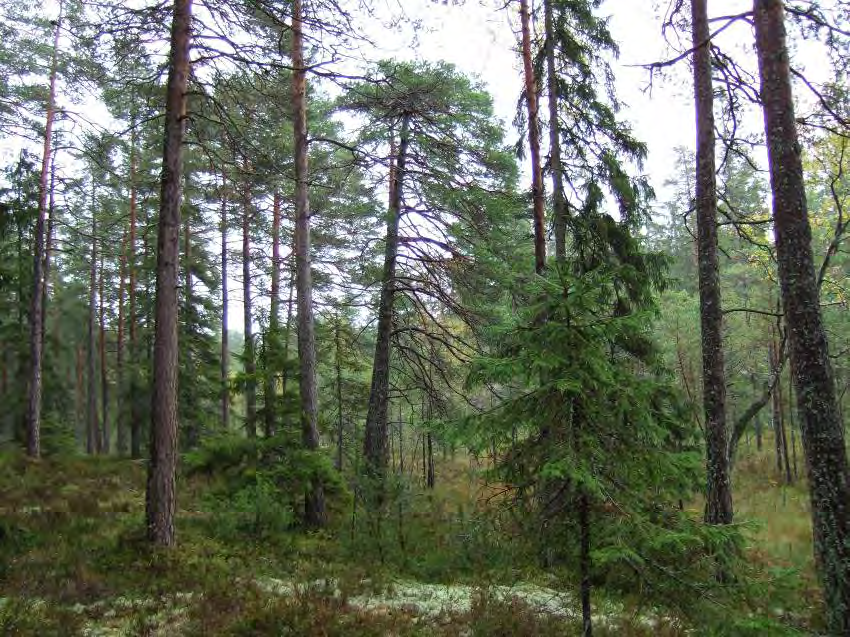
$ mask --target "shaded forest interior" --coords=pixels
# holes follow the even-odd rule
[[[617,99],[617,44],[607,19],[617,0],[517,0],[478,10],[506,16],[521,81],[512,128],[499,120],[487,85],[446,61],[383,59],[371,33],[392,23],[424,40],[430,34],[402,12],[348,0],[176,0],[136,9],[113,1],[58,0],[42,10],[22,0],[8,0],[0,27],[0,633],[14,635],[850,635],[850,485],[846,441],[850,378],[848,227],[850,223],[850,9],[840,2],[754,0],[751,8],[727,16],[721,1],[677,0],[657,19],[671,55],[644,66],[646,82],[692,81],[694,121],[665,176],[646,174],[649,146],[633,134],[629,108]],[[798,56],[803,42],[829,72],[812,76]]]

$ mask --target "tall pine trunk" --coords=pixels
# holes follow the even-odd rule
[[[253,312],[251,294],[251,274],[250,231],[252,206],[250,186],[248,182],[248,162],[245,161],[245,180],[243,198],[242,233],[242,260],[243,294],[244,346],[243,354],[246,379],[245,386],[245,396],[246,412],[245,429],[249,438],[256,438],[256,373],[255,352],[252,321],[253,321]]]
[[[184,266],[183,270],[184,282],[184,297],[185,317],[183,323],[186,336],[190,334],[192,328],[190,323],[193,315],[192,309],[193,299],[192,252],[190,216],[188,210],[184,221],[184,234],[183,238],[184,244]],[[200,440],[200,433],[199,426],[195,418],[189,418],[185,425],[185,443],[188,450],[196,447]],[[195,378],[195,362],[190,341],[184,345],[184,360],[181,365],[185,369],[186,378],[191,379]],[[187,177],[184,188],[188,190],[189,182]],[[195,397],[190,397],[190,401],[195,401]]]
[[[281,212],[281,195],[276,188],[273,197],[272,243],[272,262],[270,298],[270,309],[269,328],[265,351],[266,360],[265,379],[265,437],[271,437],[276,433],[278,412],[277,387],[277,376],[279,364],[280,322],[280,234]]]
[[[696,176],[695,184],[698,242],[698,258],[703,374],[703,405],[705,416],[707,467],[707,484],[705,521],[710,524],[730,524],[733,517],[725,409],[726,392],[722,334],[722,316],[717,249],[718,241],[713,100],[707,0],[692,0],[692,38],[694,49],[693,67],[697,133]]]
[[[522,37],[522,53],[524,73],[524,86],[528,118],[529,140],[532,175],[532,199],[535,257],[535,271],[540,274],[545,269],[546,253],[544,208],[544,196],[540,150],[537,84],[533,68],[531,46],[531,20],[528,0],[520,0],[520,10]]]
[[[555,241],[555,255],[557,263],[561,266],[566,260],[566,250],[567,209],[563,186],[563,177],[561,159],[560,134],[558,108],[558,84],[555,59],[555,36],[552,0],[544,0],[544,25],[546,41],[546,56],[549,118],[550,158],[549,164],[552,178],[553,194],[553,222]]]
[[[221,369],[220,373],[221,389],[221,411],[222,429],[229,430],[230,410],[229,377],[229,318],[228,312],[229,294],[227,279],[228,273],[227,238],[227,206],[226,175],[222,172],[220,226],[221,238],[221,262],[222,308],[221,331]]]
[[[409,140],[410,114],[406,112],[402,118],[398,151],[390,172],[390,188],[391,202],[388,210],[383,273],[378,312],[378,324],[364,440],[364,456],[367,474],[370,478],[376,480],[380,490],[387,468],[389,447],[388,432],[389,382],[390,373],[391,341],[396,283],[396,271],[402,198]]]
[[[334,333],[335,341],[335,369],[337,412],[337,452],[335,465],[337,470],[341,472],[343,468],[343,448],[344,424],[342,386],[341,342],[341,316],[337,315],[335,321],[335,329]]]
[[[181,190],[183,167],[183,141],[185,130],[187,91],[190,66],[192,0],[175,0],[172,27],[168,82],[167,86],[159,219],[158,224],[152,402],[151,406],[150,459],[147,481],[146,502],[147,539],[156,546],[170,547],[175,544],[176,477],[178,426],[178,279]]]
[[[307,126],[306,71],[303,49],[303,24],[301,0],[293,0],[291,32],[292,42],[292,101],[295,165],[295,240],[298,340],[302,434],[304,446],[311,451],[319,449],[317,375],[312,296],[310,217],[308,185],[308,147]],[[308,526],[320,527],[326,524],[324,489],[319,479],[314,479],[305,496],[305,521]]]
[[[98,285],[99,307],[98,315],[99,319],[99,331],[98,342],[101,388],[101,426],[101,452],[108,454],[111,448],[109,416],[109,393],[108,372],[106,354],[106,320],[105,313],[106,307],[104,289],[104,260],[105,247],[103,247],[100,255],[99,278]]]
[[[141,457],[141,419],[139,399],[139,376],[138,372],[139,352],[136,303],[137,287],[136,253],[137,207],[136,166],[137,156],[137,138],[136,127],[138,123],[134,112],[131,122],[131,137],[129,177],[130,198],[129,207],[128,272],[128,293],[129,351],[130,373],[128,397],[130,404],[130,439],[131,457],[137,459]]]
[[[792,373],[810,492],[815,559],[826,603],[828,629],[833,634],[850,635],[850,484],[842,423],[839,419],[835,388],[821,312],[812,251],[800,146],[797,134],[782,0],[754,0],[754,19],[773,201],[773,219],[782,301],[787,329]]]
[[[56,173],[56,154],[55,149],[51,154],[50,182],[49,191],[49,201],[47,211],[47,225],[44,245],[42,299],[42,327],[41,331],[42,351],[43,358],[44,346],[46,336],[48,315],[47,310],[47,303],[50,283],[51,261],[53,246],[54,229],[56,218],[55,193]],[[56,144],[56,135],[54,134],[54,145]]]
[[[26,424],[27,428],[26,443],[28,456],[35,458],[40,457],[41,451],[40,431],[41,427],[42,393],[42,373],[44,333],[44,292],[45,286],[43,266],[45,222],[47,211],[48,189],[48,175],[51,165],[52,133],[55,116],[55,99],[59,37],[63,6],[60,1],[59,10],[59,17],[55,25],[48,98],[46,108],[46,120],[39,188],[39,199],[33,244],[33,289],[30,318],[30,379],[28,393]]]
[[[116,451],[120,456],[127,453],[127,431],[124,419],[124,392],[125,388],[124,377],[124,350],[125,328],[125,298],[127,267],[127,232],[125,228],[122,238],[119,265],[118,316],[116,340]]]
[[[93,182],[92,187],[91,216],[91,243],[89,273],[89,296],[87,346],[87,453],[95,454],[100,452],[102,439],[100,434],[97,401],[96,361],[97,357],[96,334],[97,266],[97,225],[95,185]]]

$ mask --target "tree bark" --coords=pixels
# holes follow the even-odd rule
[[[245,180],[243,198],[242,233],[242,261],[243,295],[244,346],[243,355],[245,376],[246,374],[245,389],[246,415],[245,428],[249,438],[255,438],[257,433],[256,422],[256,371],[254,342],[252,322],[253,318],[251,292],[251,265],[250,242],[250,228],[252,203],[248,172],[249,163],[245,160]]]
[[[48,184],[48,175],[51,167],[52,133],[55,116],[55,101],[59,38],[63,6],[60,1],[59,16],[55,25],[48,98],[46,109],[46,121],[39,188],[39,198],[33,245],[33,294],[31,302],[30,327],[30,377],[27,408],[27,455],[33,458],[41,457],[41,449],[42,371],[44,334],[44,292],[45,286],[43,266],[45,221],[47,212]]]
[[[124,377],[124,350],[125,328],[125,297],[127,269],[127,233],[126,228],[122,235],[121,249],[119,265],[118,316],[116,340],[116,385],[117,389],[116,396],[116,451],[120,456],[127,453],[127,431],[124,421],[124,392],[125,388]]]
[[[292,42],[292,96],[295,166],[295,240],[298,340],[300,371],[301,426],[304,446],[310,450],[319,450],[317,372],[312,297],[310,226],[307,119],[306,84],[306,71],[303,50],[302,0],[293,0],[291,32]],[[323,527],[326,523],[324,488],[319,479],[314,479],[305,497],[305,522],[309,527]]]
[[[129,278],[128,287],[129,356],[130,364],[130,379],[128,396],[130,403],[130,437],[131,457],[135,459],[141,458],[141,439],[142,435],[141,416],[139,412],[139,379],[138,368],[139,354],[137,332],[136,289],[137,280],[136,263],[137,201],[136,170],[137,154],[137,138],[136,127],[138,123],[134,112],[131,121],[131,136],[129,182],[130,193],[129,212],[128,273]]]
[[[532,62],[530,23],[530,16],[528,0],[520,0],[520,11],[522,35],[522,54],[523,60],[525,93],[528,118],[530,155],[532,171],[532,199],[535,255],[535,271],[541,274],[545,268],[546,252],[544,206],[544,196],[539,136],[540,132],[538,117],[539,109],[538,104],[537,85]]]
[[[101,452],[108,454],[111,447],[109,420],[109,394],[106,352],[106,327],[104,289],[104,249],[101,250],[100,259],[98,291],[99,301],[99,331],[98,342],[100,369],[101,393]]]
[[[55,198],[56,168],[56,154],[54,150],[51,154],[50,182],[49,191],[49,200],[47,212],[47,223],[45,239],[44,255],[43,264],[44,262],[42,293],[42,327],[41,331],[42,351],[43,358],[44,346],[47,329],[47,321],[48,317],[47,308],[47,304],[50,281],[51,264],[55,219],[56,215]],[[57,142],[55,133],[53,144]]]
[[[429,429],[426,433],[427,451],[427,468],[426,487],[433,490],[435,486],[435,471],[433,451],[432,433]]]
[[[188,337],[191,331],[193,295],[191,226],[189,208],[183,220],[184,228],[183,242],[184,246],[183,250],[184,260],[183,270],[184,282],[184,298],[185,316],[183,322],[185,333]],[[200,438],[199,426],[195,418],[188,418],[185,424],[185,444],[187,449],[193,449],[198,445]],[[186,377],[191,380],[195,377],[195,362],[190,341],[184,345],[184,360],[181,365],[185,371]],[[184,169],[184,190],[188,190],[190,182]],[[190,397],[190,401],[195,399]]]
[[[378,324],[364,440],[364,455],[367,475],[377,481],[380,489],[385,477],[388,461],[388,420],[391,341],[396,283],[396,263],[398,251],[398,238],[410,126],[410,113],[403,113],[397,157],[390,178],[391,204],[388,209],[383,273],[378,312]]]
[[[341,338],[340,329],[341,317],[337,314],[335,329],[335,364],[336,386],[337,412],[337,446],[336,469],[342,472],[343,464],[343,444],[344,422],[343,412],[342,383],[341,346]]]
[[[778,342],[775,328],[771,328],[770,361],[771,373],[776,376],[776,383],[773,394],[773,419],[776,448],[777,472],[789,485],[793,482],[790,465],[790,461],[784,421],[781,373],[780,346]]]
[[[227,235],[227,203],[226,176],[222,171],[220,228],[221,236],[222,317],[221,324],[221,411],[222,427],[225,431],[229,429],[230,411],[229,376],[229,318],[228,312],[229,294],[227,278],[228,274]]]
[[[545,30],[548,95],[550,150],[549,166],[551,171],[553,191],[553,222],[555,241],[555,253],[556,261],[559,265],[563,265],[566,259],[566,241],[567,209],[563,186],[563,174],[562,170],[558,106],[558,85],[555,60],[555,38],[552,0],[544,0],[544,26]]]
[[[826,604],[827,622],[831,634],[850,634],[850,484],[842,423],[839,419],[833,375],[828,354],[828,346],[819,305],[819,298],[812,251],[800,146],[797,134],[784,23],[784,12],[781,0],[754,0],[754,19],[773,201],[773,217],[779,275],[802,442],[804,447],[812,513],[815,560]]]
[[[90,272],[87,344],[87,453],[92,454],[100,453],[102,439],[100,434],[97,403],[96,361],[97,355],[96,335],[97,277],[97,224],[95,186],[93,181],[92,186],[91,213],[91,243],[89,273]]]
[[[75,372],[75,404],[77,425],[80,430],[84,428],[88,433],[88,426],[84,406],[85,401],[84,376],[84,358],[83,345],[79,344],[75,351]],[[88,447],[88,434],[87,436],[87,449]]]
[[[281,193],[276,189],[273,196],[272,251],[269,332],[266,344],[265,397],[265,437],[271,437],[276,433],[278,413],[277,386],[277,376],[279,363],[280,315],[280,234],[281,212]]]
[[[717,253],[717,206],[715,172],[715,147],[713,101],[707,0],[692,0],[692,38],[694,49],[694,83],[697,135],[696,170],[696,203],[698,234],[698,266],[699,276],[703,374],[703,402],[705,417],[707,468],[707,485],[705,521],[710,524],[730,524],[733,518],[725,407],[726,393],[722,333],[722,314]]]
[[[187,89],[190,69],[191,25],[192,9],[191,0],[175,0],[171,36],[170,60],[166,99],[162,173],[157,245],[154,355],[150,452],[146,497],[147,539],[156,546],[170,547],[175,544],[176,477],[178,426],[178,276],[181,191],[183,167],[183,140],[185,132]]]

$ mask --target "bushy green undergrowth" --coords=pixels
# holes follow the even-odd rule
[[[353,523],[346,489],[330,490],[334,513],[329,531],[307,534],[297,525],[299,481],[272,481],[254,455],[235,461],[241,452],[232,448],[204,464],[187,462],[179,484],[178,549],[165,552],[150,550],[143,537],[145,466],[137,461],[63,455],[33,463],[17,453],[0,454],[0,618],[0,635],[79,635],[86,626],[121,626],[124,634],[529,635],[580,634],[576,616],[557,617],[534,611],[525,600],[497,597],[490,588],[532,581],[564,592],[578,614],[577,578],[573,564],[542,568],[538,545],[511,510],[497,505],[498,484],[486,490],[465,457],[438,464],[438,488],[425,491],[412,479],[397,483],[377,529],[359,503]],[[786,535],[774,537],[773,523],[788,516],[807,519],[800,486],[789,487],[784,498],[758,457],[744,455],[736,468],[738,517],[756,521],[742,530],[750,539],[741,550],[735,578],[721,584],[712,579],[708,562],[695,570],[664,561],[666,547],[635,545],[646,560],[641,567],[656,570],[657,589],[640,588],[632,576],[622,555],[606,565],[606,555],[595,554],[595,609],[605,617],[594,631],[601,635],[679,635],[689,626],[706,635],[806,634],[818,628],[817,594],[806,536],[796,537],[790,557]],[[376,605],[366,610],[349,600],[382,595],[398,580],[464,585],[478,589],[471,607],[426,620],[412,612]],[[332,581],[335,592],[306,588],[294,595],[269,593],[256,585],[264,576],[294,582]],[[559,541],[576,541],[567,527]],[[699,518],[698,504],[690,505],[693,519]]]

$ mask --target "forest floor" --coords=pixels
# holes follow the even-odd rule
[[[143,540],[144,463],[127,460],[76,457],[30,462],[18,453],[0,453],[0,633],[6,635],[464,635],[580,635],[580,610],[574,576],[540,569],[510,546],[478,539],[471,522],[461,527],[435,527],[430,518],[474,520],[472,509],[483,505],[476,469],[464,461],[446,461],[438,467],[438,489],[432,493],[417,489],[408,493],[407,510],[387,520],[386,536],[398,540],[376,549],[358,524],[351,524],[350,509],[337,511],[334,530],[321,533],[269,532],[255,510],[246,531],[244,511],[237,517],[210,499],[211,483],[203,477],[180,480],[177,550],[152,552]],[[778,482],[770,453],[743,450],[736,472],[736,515],[747,521],[750,539],[747,556],[784,584],[767,587],[778,596],[763,601],[774,617],[797,613],[787,634],[805,634],[806,617],[799,613],[816,606],[807,500],[801,484],[785,486]],[[713,634],[656,605],[597,589],[593,602],[596,635],[660,635]],[[798,598],[798,609],[779,608]]]

